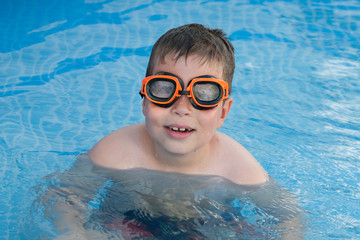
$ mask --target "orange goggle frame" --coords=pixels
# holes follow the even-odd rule
[[[202,110],[210,109],[219,105],[221,101],[228,98],[228,83],[223,80],[217,79],[210,76],[200,76],[195,78],[191,80],[185,91],[183,91],[184,87],[183,81],[178,77],[170,73],[158,73],[157,75],[149,76],[143,79],[140,94],[142,97],[145,96],[152,102],[157,105],[163,107],[169,107],[175,103],[177,99],[184,95],[188,97],[195,108]],[[152,90],[152,85],[160,81],[166,83],[171,86],[172,90],[168,94],[168,96],[164,96],[158,97]],[[210,89],[205,89],[205,91],[200,94],[197,94],[196,85],[206,84]],[[209,99],[202,99],[198,95],[203,95],[207,93],[211,94],[212,89],[216,89],[215,94]]]

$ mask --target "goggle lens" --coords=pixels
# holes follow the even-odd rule
[[[202,83],[201,82],[194,84],[194,85],[192,89],[193,94],[196,100],[203,103],[211,102],[216,100],[220,97],[221,89],[219,88],[220,86],[215,83]]]
[[[148,89],[147,87],[148,93],[148,95],[150,95],[158,99],[163,99],[164,101],[170,99],[174,95],[176,88],[176,84],[172,81],[160,78],[155,78],[148,83]]]

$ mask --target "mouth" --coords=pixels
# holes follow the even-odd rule
[[[168,126],[168,129],[173,130],[171,131],[179,132],[183,133],[190,132],[194,131],[194,129],[182,127],[178,127]]]

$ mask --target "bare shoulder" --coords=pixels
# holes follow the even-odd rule
[[[221,157],[222,161],[226,163],[224,169],[224,175],[231,180],[239,184],[246,185],[262,184],[268,181],[269,177],[267,173],[257,160],[256,160],[248,150],[238,142],[230,137],[222,133],[219,133],[219,145],[221,148],[222,155]]]
[[[144,138],[146,138],[146,132],[144,124],[136,124],[121,128],[109,134],[96,143],[94,147],[88,152],[90,159],[95,163],[102,166],[111,168],[124,169],[136,167],[136,160],[141,158],[141,156],[145,149]]]

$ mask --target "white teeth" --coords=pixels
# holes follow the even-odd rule
[[[193,129],[181,128],[175,127],[171,127],[169,128],[174,131],[187,132],[185,131],[189,132]]]

